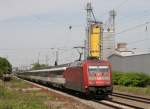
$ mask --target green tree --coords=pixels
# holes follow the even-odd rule
[[[48,68],[48,65],[46,64],[41,64],[37,62],[37,63],[32,64],[33,68],[32,66],[32,70],[36,70],[41,69]]]
[[[0,57],[0,76],[2,76],[4,74],[11,73],[12,69],[12,66],[9,61],[5,58]]]

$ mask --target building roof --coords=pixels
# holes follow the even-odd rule
[[[147,50],[134,50],[130,51],[132,50],[128,51],[120,51],[116,50],[115,53],[110,56],[109,57],[109,58],[113,56],[114,55],[115,55],[123,57],[134,56],[143,55],[150,54],[150,49],[149,51]]]

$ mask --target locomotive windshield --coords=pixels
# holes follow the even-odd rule
[[[89,72],[92,73],[96,73],[100,72],[104,73],[109,71],[109,67],[107,66],[89,66]]]

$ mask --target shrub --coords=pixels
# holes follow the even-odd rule
[[[150,85],[150,76],[143,73],[138,73],[130,72],[126,73],[120,72],[113,72],[113,84],[116,85],[130,86],[137,87],[145,87],[149,85]]]
[[[122,77],[123,73],[117,72],[114,73],[114,71],[112,76],[113,80],[113,84],[115,85],[119,85],[118,82],[121,77]]]
[[[5,58],[0,57],[0,76],[2,76],[4,74],[11,73],[12,69],[12,66],[9,61]]]

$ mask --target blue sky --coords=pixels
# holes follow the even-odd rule
[[[85,37],[85,31],[86,17],[85,6],[88,1],[91,1],[93,5],[96,18],[101,21],[105,22],[108,18],[108,13],[111,9],[115,9],[117,13],[116,22],[116,33],[146,22],[150,22],[150,0],[60,0],[15,0],[0,0],[0,56],[6,57],[11,61],[14,66],[23,65],[29,65],[34,62],[40,57],[41,63],[44,63],[45,58],[48,54],[50,64],[53,64],[54,60],[55,50],[49,48],[61,48],[70,49],[74,46],[83,45]],[[145,31],[146,25],[140,27],[134,30],[130,31],[120,34],[116,34],[116,42],[131,42],[129,43],[140,41],[137,43],[129,44],[129,48],[146,48],[146,49],[150,48],[150,35],[149,24],[147,24],[147,31]],[[63,50],[59,52],[61,53],[60,58],[61,63],[68,62],[77,59],[78,54],[77,54],[76,50],[69,50],[65,52]],[[67,28],[71,25],[73,27],[71,31]],[[146,41],[141,42],[140,40],[146,39]]]

